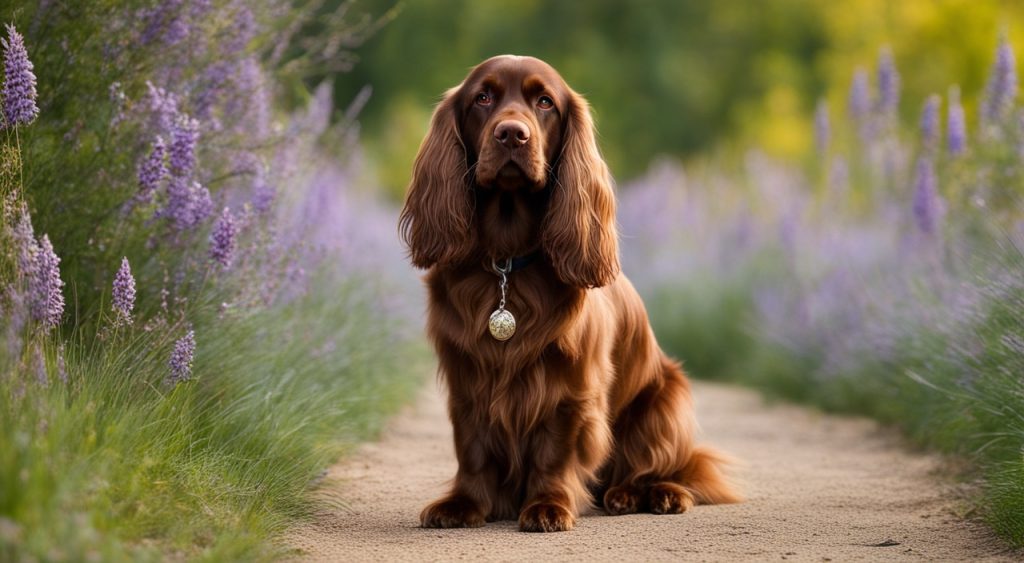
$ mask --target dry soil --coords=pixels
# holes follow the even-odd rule
[[[742,460],[733,471],[748,500],[740,505],[700,506],[682,515],[635,515],[611,517],[595,511],[581,518],[575,531],[551,534],[520,534],[514,522],[497,522],[478,529],[439,530],[418,528],[418,515],[422,507],[442,493],[456,466],[443,400],[433,384],[423,392],[417,404],[395,419],[379,442],[366,445],[330,470],[318,493],[323,504],[313,519],[292,530],[284,539],[297,558],[330,561],[650,561],[673,560],[718,561],[1021,560],[1021,552],[1011,552],[980,523],[958,517],[964,506],[939,457],[909,451],[896,435],[867,420],[835,417],[793,406],[767,405],[752,391],[702,382],[693,387],[705,441]]]

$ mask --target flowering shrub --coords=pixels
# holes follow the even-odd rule
[[[309,506],[303,496],[311,479],[340,452],[342,443],[371,433],[383,415],[406,398],[417,376],[392,364],[409,364],[415,351],[395,325],[406,310],[399,299],[410,276],[394,240],[394,210],[357,193],[351,169],[359,164],[355,150],[325,157],[321,142],[346,138],[349,123],[333,124],[330,88],[305,89],[303,64],[338,50],[335,41],[349,32],[343,17],[326,14],[323,36],[305,35],[299,48],[292,36],[319,13],[282,3],[149,1],[95,4],[23,2],[1,41],[4,60],[0,164],[0,499],[0,559],[155,558],[166,552],[219,559],[249,559],[274,553],[268,539]],[[328,236],[359,231],[363,245],[386,246],[388,251],[368,256]]]
[[[909,135],[897,128],[898,74],[891,52],[881,51],[874,96],[865,69],[855,71],[847,99],[849,123],[831,123],[828,104],[822,100],[815,112],[816,161],[807,174],[749,153],[744,178],[663,163],[620,192],[625,269],[651,303],[652,320],[662,339],[696,376],[744,380],[785,396],[811,401],[829,408],[866,413],[900,425],[922,440],[971,457],[985,473],[980,511],[1013,543],[1024,544],[1024,462],[1024,424],[1013,413],[1024,412],[1024,363],[1020,335],[1024,334],[1022,215],[1024,112],[1016,105],[1017,81],[1013,52],[1005,35],[1001,37],[974,133],[969,136],[957,86],[950,87],[947,100],[945,144],[941,142],[942,99],[936,94],[924,100],[917,135]]]

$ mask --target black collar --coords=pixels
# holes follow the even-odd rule
[[[499,260],[493,260],[489,268],[485,266],[486,269],[491,270],[497,273],[502,273],[502,269],[508,264],[508,269],[504,271],[506,275],[525,268],[535,261],[543,252],[539,249],[529,254],[523,256],[513,257],[511,259]]]
[[[541,255],[541,250],[539,249],[531,253],[524,256],[514,257],[511,260],[511,264],[510,273],[523,269],[530,265],[533,262]]]

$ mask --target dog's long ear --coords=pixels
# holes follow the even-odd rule
[[[556,171],[556,181],[552,187],[549,206],[542,230],[542,246],[550,258],[558,276],[563,282],[576,287],[600,287],[612,282],[620,270],[615,215],[615,200],[610,173],[600,154],[595,137],[594,128],[588,104],[580,95],[572,92],[566,116],[563,146]]]
[[[458,86],[448,91],[434,112],[429,131],[422,143],[415,161],[412,179],[408,189],[399,224],[401,237],[409,250],[412,263],[419,268],[428,268],[436,264],[448,264],[463,258],[471,248],[473,203],[468,174],[466,151],[459,132],[458,121]]]

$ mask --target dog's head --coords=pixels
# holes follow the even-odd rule
[[[487,224],[494,230],[535,237],[563,283],[579,287],[603,286],[613,280],[619,271],[614,196],[610,174],[599,153],[587,101],[571,89],[554,69],[539,59],[506,55],[492,58],[475,67],[460,85],[448,91],[434,112],[431,127],[419,150],[400,222],[401,233],[416,267],[455,264],[479,254],[502,258],[494,248],[481,248],[497,237],[481,238],[476,214],[488,212],[475,208],[481,191],[496,203]],[[527,228],[517,210],[534,209],[523,201],[542,201],[536,234]]]

